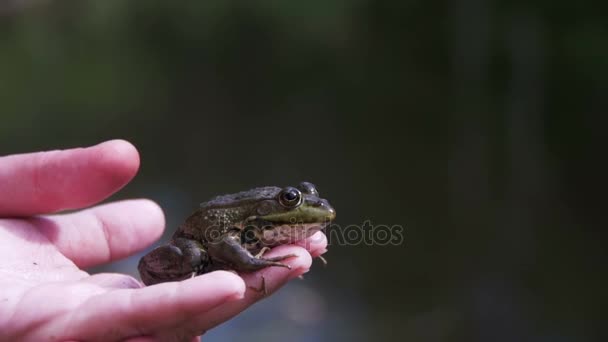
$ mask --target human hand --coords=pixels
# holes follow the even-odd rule
[[[268,294],[275,291],[289,280],[308,271],[312,258],[326,251],[327,241],[321,232],[296,245],[280,246],[267,253],[268,257],[293,253],[299,257],[286,260],[292,269],[272,267],[240,277],[227,271],[217,271],[180,282],[165,283],[147,287],[128,275],[108,273],[90,275],[81,269],[127,257],[145,248],[159,238],[164,228],[164,213],[155,203],[144,199],[114,202],[66,214],[50,214],[62,210],[83,208],[96,204],[121,188],[131,180],[139,168],[139,155],[135,148],[125,141],[115,140],[88,148],[17,155],[0,157],[0,340],[39,341],[158,341],[191,341],[207,330],[231,318],[262,298],[262,294],[247,287],[258,288],[263,274]]]

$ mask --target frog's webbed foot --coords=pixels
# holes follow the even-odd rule
[[[267,291],[265,278],[262,274],[261,279],[261,287],[259,288],[257,288],[253,286],[248,286],[248,288],[253,290],[254,291],[262,293],[265,297],[267,295]]]
[[[287,267],[285,268],[291,269],[291,266],[278,262],[282,260],[298,256],[295,254],[289,254],[271,258],[261,258],[261,256],[267,251],[271,249],[265,246],[255,257],[258,259],[267,261],[268,262],[272,262],[272,266]],[[253,286],[249,286],[247,287],[257,292],[261,292],[265,297],[268,293],[267,292],[265,277],[261,274],[261,287],[257,288]]]
[[[284,260],[292,257],[296,257],[298,255],[294,254],[289,254],[276,257],[266,258],[262,258],[262,257],[266,252],[270,250],[270,248],[265,246],[255,255],[255,258],[264,260],[272,262],[276,262]],[[275,266],[280,266],[290,268],[290,266],[285,264],[279,263],[281,265],[272,265]]]

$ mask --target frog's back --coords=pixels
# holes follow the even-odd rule
[[[241,206],[247,203],[251,203],[274,198],[281,190],[281,188],[273,186],[266,187],[260,187],[236,193],[217,196],[206,202],[201,203],[199,207],[206,209],[214,209],[227,208],[237,206]]]

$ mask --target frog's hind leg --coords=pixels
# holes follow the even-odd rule
[[[142,280],[145,285],[151,285],[164,282],[182,280],[200,274],[204,271],[204,266],[208,264],[208,259],[205,251],[199,243],[193,240],[183,239],[175,239],[171,243],[158,247],[143,257],[139,262],[138,269]]]
[[[269,258],[262,258],[259,252],[257,256],[252,255],[248,250],[241,245],[238,236],[229,235],[222,238],[221,240],[209,243],[207,251],[211,259],[220,261],[228,267],[240,272],[253,272],[269,266],[292,268],[288,265],[278,261],[297,256],[295,254],[291,254]]]

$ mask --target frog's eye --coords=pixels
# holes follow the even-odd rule
[[[302,193],[297,189],[292,187],[288,187],[283,189],[279,195],[279,200],[280,204],[286,207],[290,207],[291,208],[296,207],[301,204],[302,200]]]
[[[319,196],[319,194],[315,187],[315,185],[309,182],[303,182],[298,185],[298,189],[305,193],[312,195]]]

